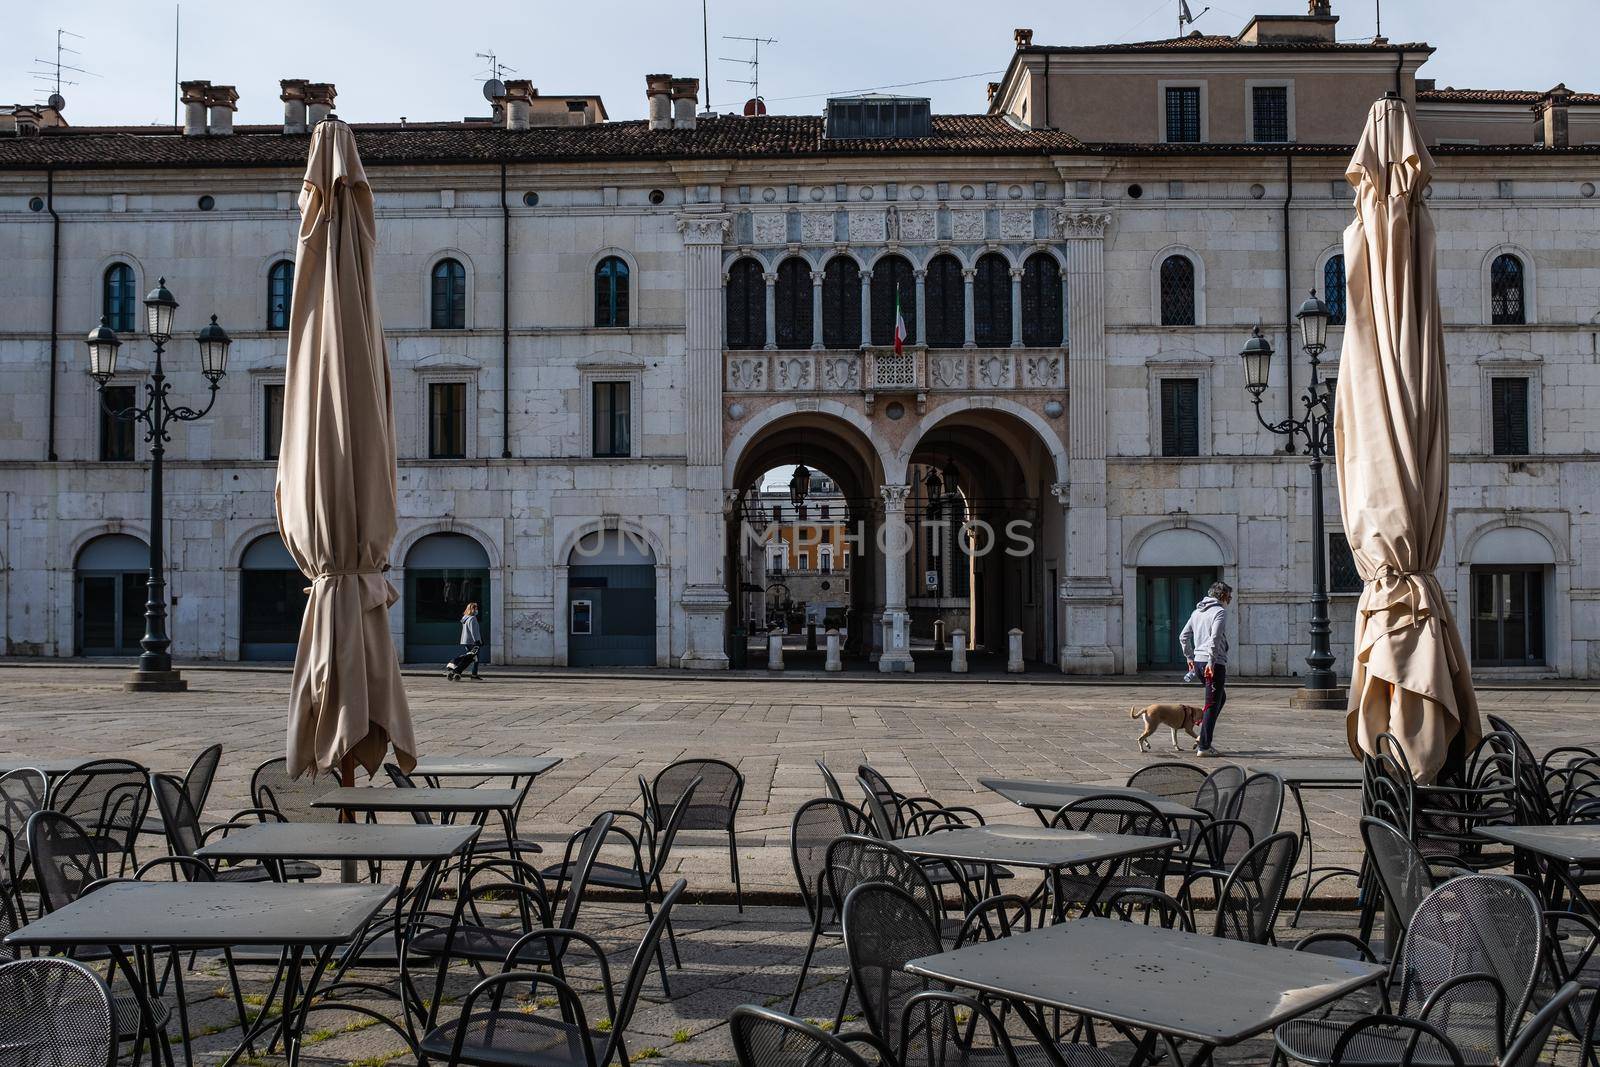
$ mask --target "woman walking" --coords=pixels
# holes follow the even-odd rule
[[[445,676],[452,681],[457,681],[469,666],[471,679],[481,681],[479,670],[479,658],[482,642],[481,630],[479,620],[479,606],[477,602],[469,602],[466,607],[461,622],[460,642],[464,647],[463,654],[451,660],[446,669]]]

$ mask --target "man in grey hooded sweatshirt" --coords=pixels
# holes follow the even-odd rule
[[[1225,628],[1227,605],[1231,602],[1232,588],[1219,580],[1211,585],[1206,596],[1200,600],[1180,633],[1180,644],[1191,672],[1199,671],[1204,678],[1206,699],[1196,752],[1198,756],[1219,756],[1213,746],[1214,729],[1226,702],[1226,666],[1229,646]]]

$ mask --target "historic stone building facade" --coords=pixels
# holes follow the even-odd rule
[[[412,662],[439,661],[461,602],[482,600],[491,660],[535,664],[642,664],[721,668],[747,568],[741,526],[766,470],[801,462],[831,478],[851,530],[848,591],[854,652],[904,670],[933,615],[916,607],[934,553],[941,595],[958,551],[975,643],[999,651],[1016,628],[1030,660],[1080,674],[1173,670],[1173,635],[1197,589],[1218,576],[1239,588],[1234,656],[1239,674],[1286,675],[1302,669],[1312,536],[1327,537],[1334,556],[1334,631],[1343,670],[1354,604],[1330,481],[1328,530],[1310,531],[1306,467],[1256,422],[1236,352],[1258,322],[1278,352],[1262,411],[1278,419],[1305,384],[1305,362],[1284,324],[1309,287],[1343,296],[1338,242],[1351,210],[1342,170],[1367,101],[1393,86],[1440,122],[1433,194],[1451,380],[1452,515],[1441,575],[1481,672],[1576,677],[1600,676],[1600,563],[1595,454],[1600,445],[1600,256],[1595,247],[1600,150],[1578,140],[1597,101],[1585,96],[1437,90],[1416,79],[1426,46],[1342,45],[1314,6],[1308,22],[1257,20],[1245,34],[1099,49],[1035,49],[1025,30],[988,115],[930,116],[912,100],[855,100],[827,116],[696,117],[693,79],[649,78],[649,121],[612,122],[594,97],[557,107],[513,81],[493,120],[357,127],[380,213],[379,279],[400,434],[401,533],[392,553],[395,639]],[[149,369],[136,301],[164,275],[190,331],[215,312],[236,342],[212,415],[177,429],[168,455],[167,538],[175,652],[182,658],[271,658],[293,644],[299,579],[276,540],[271,492],[285,344],[280,296],[293,255],[306,124],[332,105],[332,86],[285,82],[286,127],[233,127],[230,89],[193,83],[186,130],[0,125],[0,239],[8,297],[0,314],[0,564],[0,632],[11,655],[128,654],[140,633],[146,504],[142,444],[102,418],[79,338],[106,314],[125,341],[116,388],[140,388]],[[1099,78],[1148,100],[1154,131],[1074,128]],[[166,357],[180,396],[203,392],[191,341],[176,340]],[[1344,64],[1372,83],[1333,113],[1321,85]]]

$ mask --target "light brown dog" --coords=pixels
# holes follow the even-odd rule
[[[1130,718],[1144,718],[1144,730],[1138,739],[1139,750],[1143,752],[1151,750],[1148,739],[1158,727],[1167,727],[1171,732],[1174,751],[1183,751],[1178,740],[1178,729],[1182,729],[1192,738],[1198,739],[1194,728],[1203,715],[1203,709],[1188,705],[1165,703],[1155,703],[1141,708],[1135,707],[1130,710]]]

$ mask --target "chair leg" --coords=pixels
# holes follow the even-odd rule
[[[735,886],[737,910],[742,914],[744,910],[743,900],[735,831],[730,827],[728,832],[729,842],[729,851],[731,875]]]
[[[820,910],[819,918],[813,925],[803,962],[797,977],[788,1012],[791,1016],[796,1013],[806,977],[816,949],[820,935]]]
[[[841,995],[840,1001],[833,1020],[832,1033],[838,1033],[843,1022],[850,995],[853,989],[853,976],[847,969],[845,985]]]
[[[664,995],[670,998],[671,994],[664,952],[658,939],[655,950],[656,958],[661,975]],[[652,922],[654,918],[654,911],[650,902],[647,886],[642,893],[643,902],[647,923]],[[670,920],[668,926],[670,932]]]

